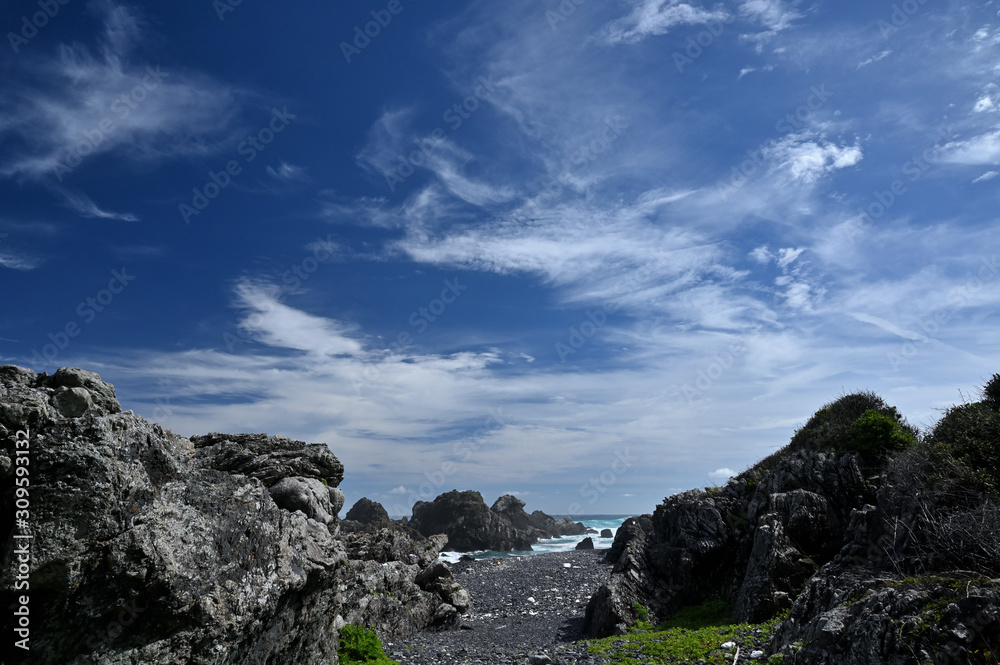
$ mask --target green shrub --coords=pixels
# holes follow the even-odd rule
[[[381,642],[375,633],[360,626],[346,625],[340,630],[340,646],[338,650],[339,661],[344,665],[399,665],[398,661],[390,660],[385,654]]]
[[[916,437],[910,432],[904,429],[897,418],[890,417],[873,409],[869,409],[853,422],[849,430],[850,437],[846,444],[847,449],[855,450],[867,455],[875,455],[885,451],[898,450],[907,447],[916,443]]]
[[[983,400],[989,408],[995,411],[1000,411],[1000,374],[994,374],[991,379],[987,382],[982,391],[983,395]]]
[[[935,441],[948,446],[956,459],[967,467],[994,491],[1000,491],[1000,411],[994,410],[987,401],[954,406],[949,409],[935,427],[930,437]]]
[[[834,451],[847,449],[864,451],[870,448],[872,452],[904,445],[916,440],[917,431],[906,423],[895,408],[888,405],[880,396],[869,390],[846,395],[826,405],[814,414],[804,426],[795,433],[789,445],[792,450],[807,449],[827,451]],[[878,419],[869,412],[876,414]]]

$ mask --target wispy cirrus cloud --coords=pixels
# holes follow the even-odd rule
[[[607,44],[636,43],[647,37],[667,34],[674,26],[699,24],[711,21],[723,21],[729,19],[729,14],[722,8],[710,10],[678,0],[641,0],[633,9],[630,14],[609,24],[600,32],[602,40]]]
[[[26,67],[13,72],[0,99],[0,107],[5,119],[0,125],[0,137],[8,147],[0,161],[0,177],[60,180],[70,176],[77,166],[101,154],[112,154],[137,161],[153,161],[208,152],[229,133],[231,124],[250,94],[198,73],[153,63],[146,64],[136,56],[147,26],[137,8],[100,1],[92,6],[102,19],[104,28],[93,49],[79,43],[61,44],[55,54],[21,58]]]
[[[68,207],[84,218],[114,220],[129,222],[136,222],[140,219],[132,213],[120,213],[106,210],[101,208],[86,195],[78,191],[74,191],[64,187],[51,187],[52,190],[61,196]]]
[[[29,271],[37,268],[42,263],[38,259],[26,254],[22,254],[8,250],[0,250],[0,267],[21,271]]]

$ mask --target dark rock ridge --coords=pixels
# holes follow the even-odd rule
[[[558,521],[538,510],[528,515],[524,510],[525,502],[511,495],[505,495],[497,499],[492,508],[488,507],[479,492],[454,490],[438,496],[433,502],[416,502],[408,525],[425,535],[440,533],[448,535],[450,549],[461,552],[468,552],[484,550],[503,551],[531,551],[531,545],[542,538],[585,533],[585,527],[567,517]]]
[[[25,430],[30,447],[30,571],[31,662],[42,665],[94,663],[191,664],[337,663],[338,630],[347,623],[369,625],[387,639],[430,627],[454,625],[469,600],[436,561],[446,537],[426,539],[391,525],[371,532],[340,536],[337,515],[343,504],[343,466],[326,446],[259,434],[212,434],[186,439],[119,408],[114,388],[91,371],[63,368],[51,376],[11,365],[0,367],[0,463],[4,545],[0,587],[6,609],[25,591],[15,591],[15,535],[26,531],[8,520],[14,516],[17,432]]]
[[[776,632],[769,650],[797,663],[864,663],[969,662],[970,654],[1000,650],[1000,499],[994,479],[1000,467],[1000,405],[976,412],[975,427],[987,431],[986,448],[994,455],[986,470],[963,463],[960,453],[982,455],[984,449],[953,433],[954,445],[946,443],[940,424],[933,434],[918,442],[896,411],[870,392],[844,396],[817,413],[786,447],[719,488],[689,491],[666,498],[653,514],[629,519],[620,527],[606,559],[614,564],[611,579],[590,598],[585,619],[585,633],[601,636],[624,633],[639,620],[639,607],[647,608],[654,622],[683,607],[721,598],[733,606],[733,621],[760,622],[786,610],[788,615]],[[949,432],[972,429],[966,412],[951,417]]]

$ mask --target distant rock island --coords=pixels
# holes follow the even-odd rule
[[[529,515],[524,510],[525,502],[512,495],[503,495],[489,508],[479,492],[453,490],[438,496],[433,502],[417,502],[412,509],[412,517],[393,521],[382,505],[365,497],[361,498],[348,512],[340,527],[346,532],[368,531],[389,526],[412,531],[424,538],[442,534],[447,537],[449,550],[459,552],[496,551],[532,551],[532,545],[544,538],[585,534],[588,528],[567,517],[557,520],[541,511],[535,511]]]
[[[488,507],[479,492],[454,490],[413,506],[411,518],[393,521],[379,503],[361,498],[341,522],[343,465],[327,447],[264,434],[209,434],[184,438],[121,409],[114,388],[93,372],[65,367],[51,375],[0,365],[0,468],[5,545],[0,583],[4,607],[22,618],[13,635],[30,648],[30,662],[42,665],[81,665],[85,663],[198,664],[337,663],[340,636],[348,625],[372,628],[384,639],[401,638],[419,631],[457,629],[476,601],[439,559],[440,551],[527,550],[541,538],[589,532],[582,524],[524,510],[524,501],[506,494]],[[823,664],[994,663],[1000,650],[1000,375],[992,376],[979,400],[952,407],[932,430],[921,434],[873,392],[846,395],[821,408],[784,447],[721,486],[669,496],[651,513],[625,521],[607,554],[608,576],[578,619],[586,636],[621,635],[668,618],[680,610],[718,601],[731,608],[733,622],[779,621],[769,644],[751,657],[769,663]],[[581,627],[567,618],[566,635],[578,635]],[[528,587],[553,585],[548,572]]]
[[[529,515],[524,510],[525,502],[512,495],[501,496],[489,509],[479,492],[454,490],[438,496],[433,502],[417,502],[414,506],[409,524],[422,534],[442,533],[448,536],[450,549],[460,552],[469,552],[483,550],[506,551],[532,551],[531,545],[540,539],[568,535],[581,535],[587,532],[583,524],[574,522],[568,517],[557,520],[538,510]]]

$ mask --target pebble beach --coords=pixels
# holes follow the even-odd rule
[[[603,562],[606,550],[568,551],[504,559],[463,562],[451,565],[457,580],[472,595],[472,604],[461,629],[438,632],[421,632],[406,639],[385,643],[386,654],[403,665],[493,664],[498,665],[536,663],[579,663],[602,664],[604,660],[588,654],[584,643],[576,644],[589,598],[610,576],[611,566]]]

